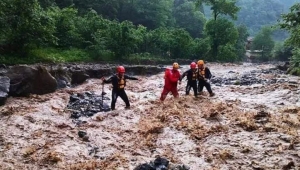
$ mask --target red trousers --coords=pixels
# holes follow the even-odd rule
[[[167,88],[165,86],[161,94],[160,100],[163,101],[164,101],[167,96],[169,92],[171,92],[175,98],[179,97],[179,96],[178,92],[177,87]]]

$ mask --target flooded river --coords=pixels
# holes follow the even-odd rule
[[[126,90],[132,106],[130,110],[124,109],[125,104],[119,97],[116,106],[116,110],[107,112],[100,112],[91,117],[80,117],[78,121],[70,118],[71,112],[67,107],[71,95],[76,93],[93,92],[100,95],[102,91],[101,79],[89,79],[82,85],[72,88],[61,89],[53,93],[45,95],[32,95],[28,98],[20,97],[9,98],[5,106],[0,106],[0,169],[90,169],[113,170],[131,170],[140,164],[149,162],[159,156],[166,158],[174,165],[185,165],[192,170],[207,169],[300,169],[300,86],[299,88],[300,78],[284,74],[274,69],[275,65],[245,63],[240,65],[234,64],[207,64],[213,74],[212,87],[217,96],[209,97],[205,88],[206,95],[195,98],[192,94],[187,96],[184,92],[186,81],[179,85],[180,93],[180,99],[174,99],[170,93],[164,103],[159,102],[160,94],[163,88],[163,73],[150,76],[138,76],[141,81],[128,80]],[[107,97],[111,98],[111,85],[105,84],[104,89]],[[78,131],[86,132],[86,138],[79,137]],[[187,70],[189,66],[182,66],[181,72]],[[105,100],[109,105],[111,100]]]

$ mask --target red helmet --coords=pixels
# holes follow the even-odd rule
[[[117,68],[117,72],[120,73],[125,73],[125,68],[122,66],[118,66]]]
[[[197,64],[194,62],[193,62],[190,64],[190,68],[193,69],[197,67]]]

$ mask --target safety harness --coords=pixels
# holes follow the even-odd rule
[[[195,70],[194,72],[193,70],[192,80],[196,80],[197,76],[197,70]]]
[[[202,68],[204,69],[200,69],[199,67],[199,75],[203,77],[204,79],[205,77],[205,67]]]
[[[119,89],[124,89],[125,85],[125,80],[123,75],[120,79],[120,77],[117,78],[119,79],[118,84]]]

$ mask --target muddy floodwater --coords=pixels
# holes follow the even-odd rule
[[[102,90],[101,80],[97,79],[88,79],[84,84],[71,88],[60,89],[54,93],[43,95],[32,95],[28,98],[22,97],[10,97],[5,105],[0,107],[0,169],[90,169],[113,170],[132,170],[140,164],[149,162],[160,156],[169,160],[172,165],[186,165],[190,170],[211,169],[300,169],[300,163],[300,78],[285,74],[275,69],[275,65],[245,63],[240,65],[232,64],[207,64],[213,74],[212,87],[217,96],[209,97],[205,88],[206,94],[194,99],[192,90],[190,95],[186,96],[184,91],[186,83],[185,79],[179,87],[180,98],[175,100],[170,94],[164,103],[158,102],[163,86],[163,73],[150,76],[138,76],[141,81],[128,80],[126,90],[131,103],[131,109],[126,111],[124,102],[119,98],[116,104],[116,110],[107,112],[99,112],[90,117],[82,116],[77,119],[71,118],[72,110],[67,108],[71,95],[79,93],[92,92],[101,96]],[[111,85],[107,84],[103,87],[107,97],[111,99]],[[186,70],[189,66],[182,66],[181,72]],[[85,137],[80,136],[80,132],[84,133]],[[110,100],[103,101],[110,104]]]

